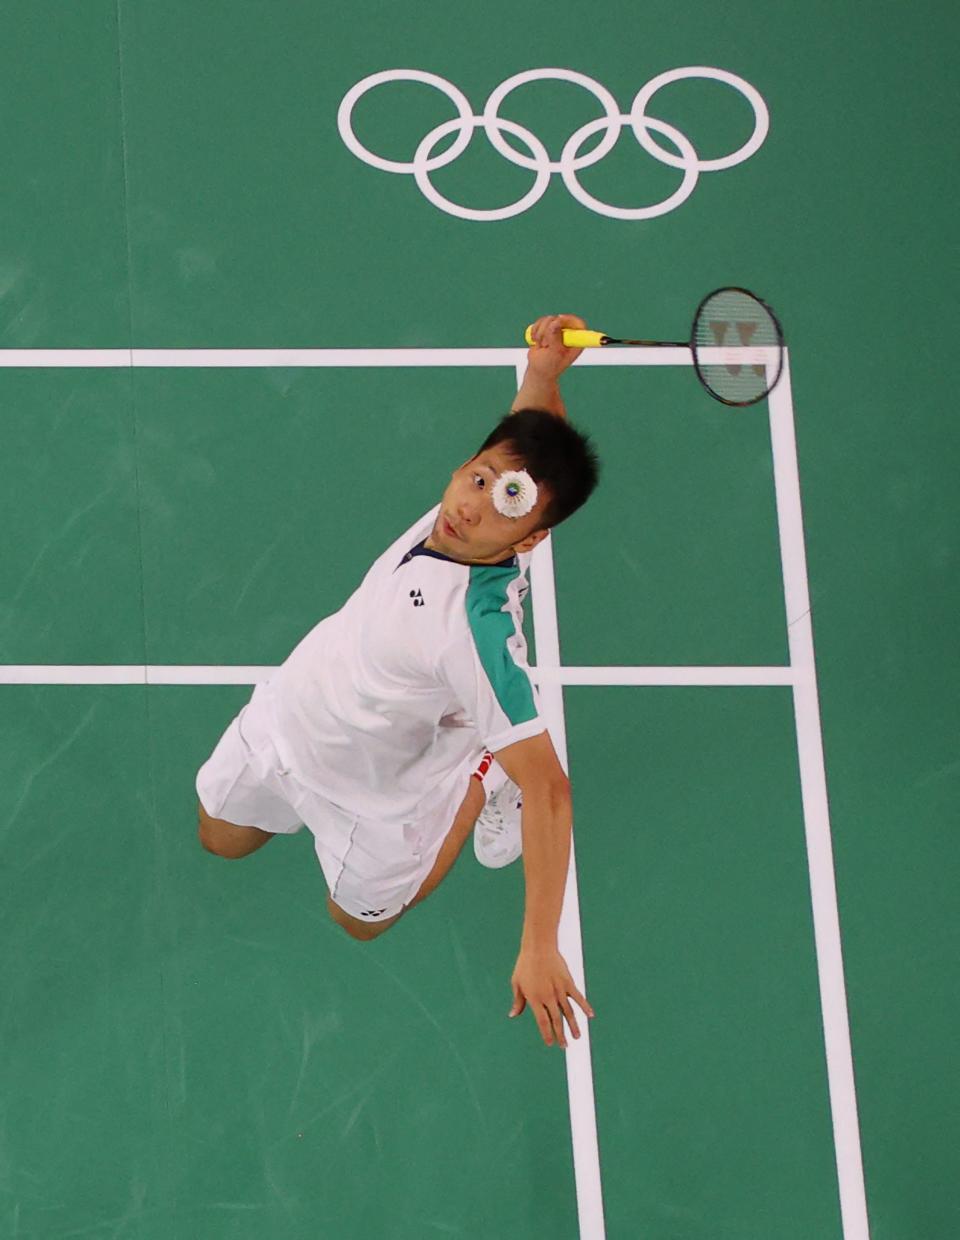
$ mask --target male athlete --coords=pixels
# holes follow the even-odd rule
[[[597,483],[597,460],[589,441],[568,423],[556,380],[581,352],[562,345],[562,328],[586,326],[574,315],[540,317],[534,325],[525,378],[511,409],[474,456],[454,472],[440,502],[378,559],[344,607],[311,630],[269,681],[258,686],[196,777],[201,844],[226,859],[246,856],[279,835],[310,827],[327,886],[329,915],[355,939],[375,939],[435,889],[451,868],[472,830],[477,859],[496,868],[524,855],[525,909],[520,951],[512,977],[513,1017],[529,1005],[546,1044],[567,1045],[563,1021],[580,1037],[570,998],[592,1016],[557,947],[557,934],[569,857],[572,819],[570,787],[538,710],[521,627],[529,555],[552,527],[584,503]]]

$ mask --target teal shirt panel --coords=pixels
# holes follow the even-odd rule
[[[504,611],[509,586],[519,576],[520,568],[515,564],[508,566],[471,566],[466,598],[467,618],[480,660],[502,710],[514,726],[536,718],[538,713],[529,678],[515,662],[508,648],[508,642],[516,633],[514,619],[509,611]]]

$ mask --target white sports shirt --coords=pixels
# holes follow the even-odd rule
[[[342,609],[312,628],[270,680],[276,722],[274,740],[281,761],[300,782],[356,816],[389,822],[410,821],[430,809],[456,772],[485,747],[495,751],[545,731],[527,662],[521,619],[529,554],[488,566],[462,564],[423,547],[439,510],[438,504],[380,556]]]

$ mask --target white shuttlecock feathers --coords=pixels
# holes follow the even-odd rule
[[[493,502],[498,512],[508,517],[518,518],[529,514],[537,503],[538,487],[525,469],[518,471],[507,471],[501,474],[494,486],[492,494]]]

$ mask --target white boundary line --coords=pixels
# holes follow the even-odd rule
[[[843,1232],[844,1240],[870,1240],[843,964],[819,706],[788,356],[785,360],[781,381],[768,399],[790,660],[795,674],[793,697],[822,1015]]]
[[[93,349],[86,350],[42,349],[0,349],[0,368],[176,368],[377,367],[501,367],[521,365],[526,356],[526,348],[456,348],[442,349],[413,348],[405,349]],[[579,359],[578,366],[669,365],[691,365],[692,359],[688,348],[660,348],[651,350],[589,351]]]
[[[310,368],[349,367],[372,368],[395,367],[490,367],[522,365],[526,348],[502,348],[314,349],[77,349],[0,349],[0,368],[280,368],[287,367]],[[692,355],[687,347],[666,347],[641,350],[588,351],[578,360],[578,366],[623,366],[636,365],[671,366],[692,364]],[[732,349],[700,349],[700,357],[706,362],[727,360]],[[745,350],[745,362],[752,362],[770,350]]]
[[[551,538],[540,543],[532,561],[533,606],[541,700],[564,767],[567,763],[562,684],[715,685],[792,684],[820,992],[844,1240],[869,1240],[869,1233],[836,892],[806,564],[788,356],[784,357],[784,375],[768,401],[790,657],[786,667],[563,667],[560,662]],[[338,367],[513,366],[519,381],[527,350],[520,348],[475,349],[204,349],[0,350],[0,368]],[[582,1037],[566,1052],[581,1240],[603,1240],[604,1228],[588,1025],[584,1020]],[[0,684],[250,684],[269,677],[272,667],[0,665]],[[560,930],[560,943],[576,981],[584,989],[582,950],[574,853],[572,849]],[[688,366],[693,362],[688,348],[585,352],[577,365],[625,365]]]
[[[565,1056],[580,1238],[584,1240],[604,1240],[605,1228],[588,1016],[578,1015],[579,1039],[569,1038]],[[543,674],[561,671],[557,606],[551,534],[536,546],[531,562],[532,610],[537,663],[540,674],[539,694],[541,710],[564,770],[569,772],[562,684],[558,677]],[[567,877],[558,932],[558,945],[576,985],[584,995],[588,995],[585,980],[575,852],[575,838],[571,838]],[[521,386],[526,358],[517,363],[517,386]]]
[[[527,348],[6,348],[0,351],[0,367],[118,367],[179,368],[260,366],[267,367],[297,366],[302,367],[347,366],[373,367],[394,366],[521,366]],[[577,366],[691,366],[692,358],[689,348],[646,348],[639,357],[637,351],[589,352],[580,357]],[[723,361],[731,354],[731,348],[702,348],[700,355],[704,362]],[[745,362],[752,362],[769,350],[746,350]]]
[[[49,685],[120,685],[143,684],[158,686],[175,685],[255,685],[269,679],[278,668],[270,665],[16,665],[0,665],[0,684]],[[530,668],[532,679],[540,685],[710,686],[793,685],[794,670],[787,666],[663,666],[549,666],[541,664]]]

